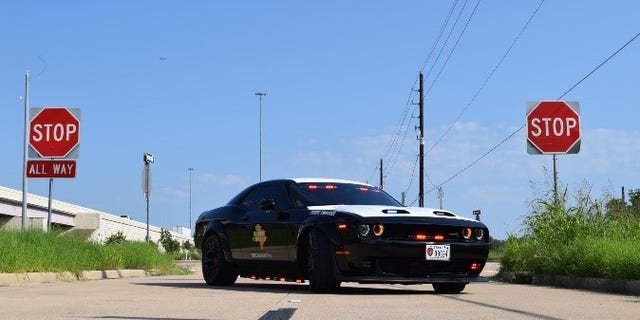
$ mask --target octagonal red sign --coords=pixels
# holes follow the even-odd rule
[[[78,154],[80,127],[79,114],[79,109],[70,109],[62,107],[48,107],[44,108],[33,108],[31,111],[32,116],[29,128],[29,142],[30,146],[35,153],[31,152],[30,156],[44,158],[77,158]]]
[[[527,125],[527,149],[529,154],[557,154],[578,153],[580,149],[580,127],[579,104],[576,102],[554,101],[541,101],[528,104]]]

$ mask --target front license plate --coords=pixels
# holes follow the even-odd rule
[[[449,261],[450,259],[450,245],[439,245],[427,244],[426,247],[426,260]]]

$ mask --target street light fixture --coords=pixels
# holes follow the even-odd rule
[[[189,223],[188,228],[191,229],[192,227],[192,171],[195,169],[190,167],[190,168],[187,169],[189,173]]]
[[[261,183],[262,179],[262,97],[267,95],[263,92],[258,92],[254,94],[259,97],[259,128],[260,126],[259,133],[259,140],[260,138],[259,147],[259,180]]]

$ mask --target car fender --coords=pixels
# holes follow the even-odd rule
[[[220,221],[216,220],[211,220],[204,228],[202,239],[202,243],[199,248],[201,252],[204,241],[210,236],[215,235],[219,238],[222,244],[223,248],[224,255],[227,262],[231,262],[233,261],[231,253],[231,250],[228,238],[226,232],[223,227]]]
[[[351,214],[342,212],[329,212],[316,215],[312,214],[302,223],[300,231],[298,235],[299,237],[305,234],[311,228],[318,228],[325,236],[330,241],[335,245],[342,245],[342,237],[337,228],[337,224],[343,222],[353,224],[355,216]]]
[[[308,234],[310,230],[315,229],[319,230],[331,244],[337,247],[341,247],[343,244],[343,237],[337,227],[337,223],[342,222],[347,222],[353,218],[351,215],[337,212],[332,216],[325,216],[321,215],[315,216],[313,215],[306,219],[300,226],[297,236],[297,257],[304,257],[304,250]]]

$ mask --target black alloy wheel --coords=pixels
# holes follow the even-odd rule
[[[210,235],[204,242],[202,250],[203,254],[202,259],[202,271],[204,279],[208,285],[227,286],[234,284],[238,275],[233,268],[233,266],[225,260],[222,244],[218,236],[216,235]]]

